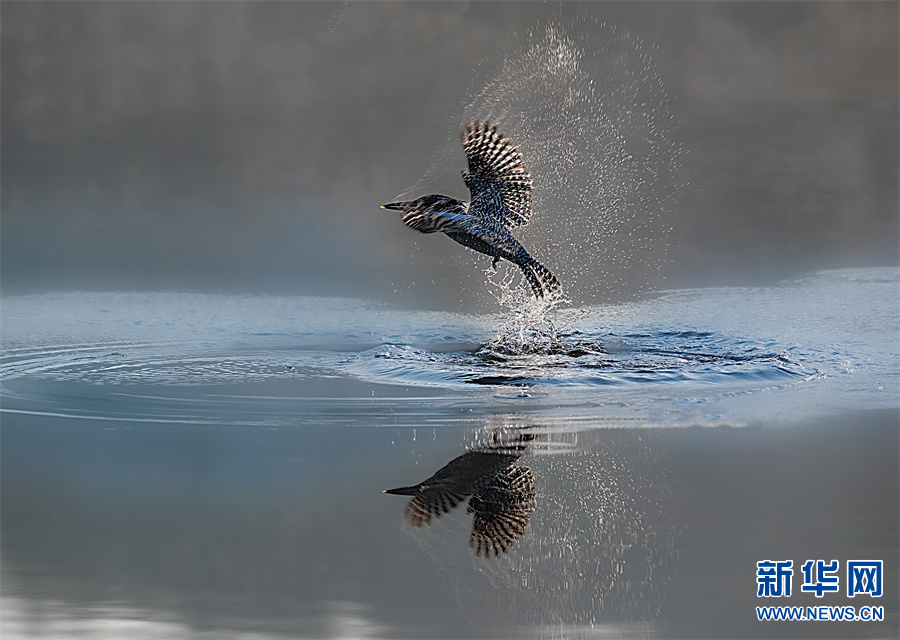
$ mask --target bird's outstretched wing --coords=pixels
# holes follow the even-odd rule
[[[477,556],[496,556],[505,551],[524,534],[536,505],[534,479],[532,472],[529,468],[516,465],[511,465],[502,471],[483,488],[471,498],[466,512],[474,514],[473,530],[470,539],[470,547],[475,548]]]
[[[510,230],[528,223],[531,216],[532,206],[532,180],[525,167],[521,153],[499,132],[496,126],[477,121],[467,124],[461,138],[468,162],[468,171],[463,171],[463,179],[471,194],[470,214],[493,217]]]
[[[426,490],[416,494],[407,506],[404,516],[409,524],[415,527],[420,527],[424,524],[429,524],[433,518],[437,518],[453,509],[456,505],[467,497],[466,493],[450,490],[445,488]]]

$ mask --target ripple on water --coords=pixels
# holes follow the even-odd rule
[[[682,398],[751,394],[768,389],[794,389],[825,381],[816,400],[879,406],[896,402],[898,372],[896,350],[896,273],[886,269],[874,274],[848,272],[840,277],[831,272],[766,289],[713,289],[663,293],[628,305],[545,310],[522,323],[531,311],[515,308],[500,316],[475,316],[394,309],[363,301],[302,298],[281,298],[170,294],[48,294],[6,297],[3,305],[4,349],[0,355],[0,378],[6,398],[27,381],[59,381],[116,387],[147,385],[172,389],[230,385],[228,393],[250,397],[260,395],[253,385],[278,383],[283,394],[334,395],[327,385],[310,390],[315,381],[356,381],[355,394],[367,384],[385,385],[396,396],[416,388],[449,397],[483,389],[515,388],[531,398],[565,388],[583,394],[576,402],[650,402],[659,397]]]
[[[530,386],[537,385],[559,386],[664,385],[674,382],[697,382],[713,385],[787,381],[807,377],[809,372],[786,353],[773,352],[771,342],[755,342],[744,339],[729,339],[709,333],[700,336],[692,332],[677,334],[663,332],[628,336],[612,335],[560,335],[555,344],[540,352],[512,353],[506,348],[496,348],[490,343],[475,351],[439,353],[406,345],[385,345],[356,355],[345,363],[345,371],[362,379],[395,384],[420,384],[446,386],[465,384]]]

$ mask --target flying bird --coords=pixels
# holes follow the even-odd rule
[[[458,243],[492,257],[494,268],[501,258],[517,265],[530,285],[537,299],[559,291],[560,284],[549,270],[533,258],[510,231],[529,222],[532,212],[532,180],[525,167],[521,153],[490,122],[469,122],[460,137],[468,160],[468,170],[462,170],[462,177],[471,194],[471,200],[466,202],[442,195],[426,195],[411,201],[387,203],[381,207],[398,211],[406,225],[422,233],[442,232]]]

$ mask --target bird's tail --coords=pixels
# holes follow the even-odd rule
[[[561,289],[560,284],[553,274],[544,266],[532,258],[528,257],[528,259],[518,265],[527,279],[537,298],[542,298],[548,295],[558,293]]]

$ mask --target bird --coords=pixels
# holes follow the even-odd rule
[[[463,180],[470,192],[471,198],[468,202],[437,194],[425,195],[410,201],[402,201],[385,204],[381,208],[400,211],[402,221],[409,227],[425,234],[442,232],[456,242],[493,258],[493,268],[502,259],[518,265],[537,299],[560,292],[560,283],[547,268],[532,257],[510,231],[528,223],[532,214],[532,179],[525,167],[522,155],[499,130],[488,122],[468,122],[461,134],[461,141],[467,158],[468,170],[462,170]]]
[[[530,469],[513,463],[521,456],[520,452],[488,450],[484,451],[468,451],[452,460],[430,477],[415,485],[382,491],[387,494],[413,496],[404,513],[405,520],[414,528],[429,524],[470,496],[466,514],[474,514],[470,545],[478,556],[500,555],[524,534],[536,504],[533,475]]]

